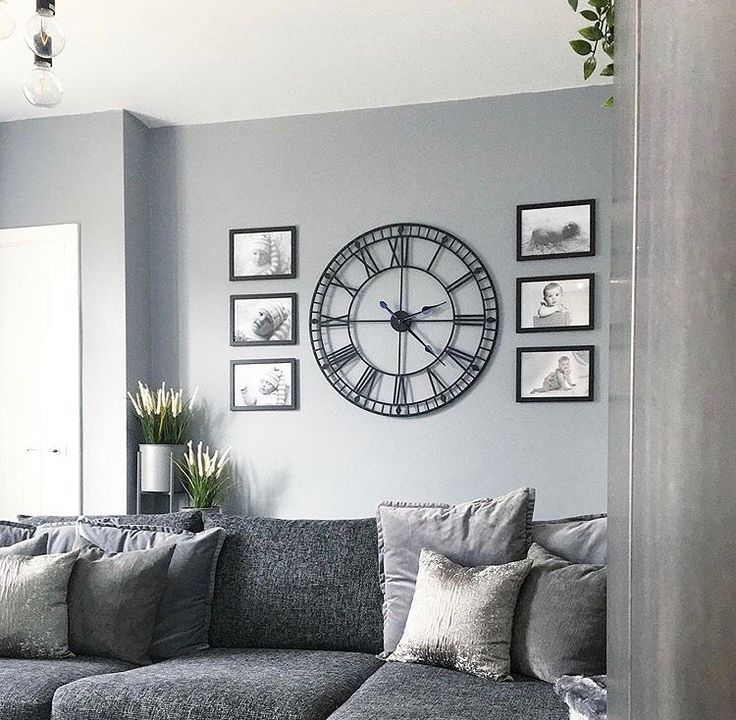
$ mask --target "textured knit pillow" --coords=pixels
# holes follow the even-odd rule
[[[12,545],[23,540],[26,540],[32,537],[35,531],[35,527],[29,524],[16,523],[8,521],[4,521],[0,520],[0,547],[4,547]]]
[[[173,545],[159,548],[110,555],[95,547],[82,549],[70,580],[68,597],[69,611],[69,647],[75,654],[115,658],[139,665],[151,662],[149,654],[157,611],[166,586],[168,569],[174,550]]]
[[[187,532],[175,532],[165,528],[139,527],[120,527],[94,523],[80,522],[78,526],[79,537],[87,543],[110,553],[132,551],[156,547],[172,547],[174,551],[168,571],[167,585],[158,610],[150,653],[153,658],[168,658],[207,648],[211,617],[211,609],[217,563],[224,539],[224,529],[211,529],[195,534]]]
[[[519,591],[532,564],[530,560],[523,560],[500,565],[473,567],[461,567],[437,553],[424,549],[421,553],[415,591],[405,630],[396,649],[388,659],[392,661],[425,663],[453,669],[497,681],[510,679],[510,648],[515,607]]]
[[[402,634],[412,600],[421,548],[428,548],[465,567],[498,564],[524,559],[531,542],[531,525],[535,497],[533,489],[522,488],[503,496],[455,505],[433,504],[418,505],[409,503],[384,502],[378,508],[378,521],[381,582],[384,595],[384,654],[393,651]]]
[[[8,555],[0,557],[0,657],[10,657],[28,659],[60,659],[69,656],[68,637],[67,594],[69,579],[77,557],[77,552],[67,554],[32,557],[21,555]]]
[[[0,556],[15,555],[34,556],[47,555],[47,546],[48,536],[45,534],[41,534],[6,547],[0,547]]]
[[[606,673],[606,598],[607,576],[605,566],[572,563],[553,555],[535,543],[528,552],[533,564],[519,597],[515,616],[512,649],[512,667],[514,671],[553,683],[563,675],[595,675]]]

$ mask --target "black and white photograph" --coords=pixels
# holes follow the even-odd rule
[[[265,294],[231,295],[230,300],[230,346],[281,345],[294,345],[297,341],[297,296],[293,293],[273,293]]]
[[[517,348],[517,402],[593,401],[594,365],[594,346],[557,346],[555,347],[525,347]]]
[[[231,361],[231,411],[287,410],[297,410],[298,392],[297,360],[293,358],[281,359],[235,360]]]
[[[595,252],[595,200],[586,200],[524,205],[517,206],[517,260],[522,261],[531,260],[593,256]]]
[[[291,226],[230,230],[230,280],[287,279],[296,277],[296,226]]]
[[[576,275],[541,276],[521,278],[517,278],[517,333],[587,330],[594,329],[594,274],[581,274]]]

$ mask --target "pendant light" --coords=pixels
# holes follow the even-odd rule
[[[65,35],[56,17],[55,0],[36,0],[36,13],[29,19],[25,29],[25,42],[34,54],[34,67],[24,81],[23,86],[24,94],[29,103],[37,107],[50,108],[57,106],[63,98],[63,86],[52,70],[53,58],[61,53],[66,43]]]
[[[16,25],[16,20],[14,11],[8,0],[0,0],[0,41],[5,40],[13,35]]]

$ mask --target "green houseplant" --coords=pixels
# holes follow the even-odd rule
[[[600,69],[599,74],[605,77],[614,76],[615,24],[615,0],[587,0],[588,7],[580,11],[580,15],[590,23],[577,32],[581,37],[570,41],[570,45],[577,54],[584,57],[583,68],[583,75],[586,80],[591,77],[599,66],[599,49],[607,58],[608,62]],[[578,12],[579,0],[567,0],[573,11]],[[614,100],[613,95],[603,103],[603,107],[612,107]]]
[[[190,440],[182,459],[175,462],[181,473],[181,485],[190,498],[191,507],[202,510],[218,511],[220,502],[230,486],[231,480],[229,449],[211,451],[208,446],[203,447],[203,442],[198,442],[196,453]]]

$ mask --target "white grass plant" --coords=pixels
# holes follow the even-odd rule
[[[182,444],[185,433],[193,417],[197,392],[197,388],[185,405],[183,390],[167,389],[165,381],[157,390],[151,390],[146,384],[139,381],[138,386],[138,391],[135,395],[128,393],[133,409],[141,424],[144,443],[149,444]]]
[[[187,448],[181,461],[174,461],[182,473],[181,484],[190,499],[192,508],[210,508],[216,506],[222,498],[230,486],[231,479],[230,470],[229,448],[212,452],[208,446],[203,447],[203,443],[199,442],[195,453],[192,441],[188,441]]]

